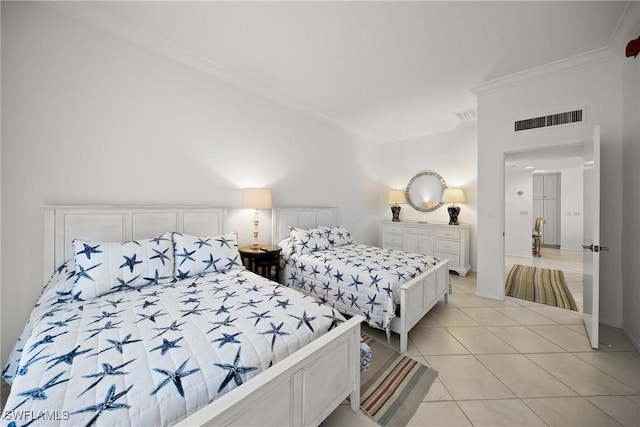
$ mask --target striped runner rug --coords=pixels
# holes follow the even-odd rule
[[[406,426],[416,412],[419,405],[428,392],[431,385],[437,377],[437,372],[413,359],[406,357],[384,344],[370,337],[363,334],[363,340],[370,346],[372,353],[372,357],[370,365],[367,371],[361,373],[361,409],[381,426]]]
[[[571,293],[566,284],[563,272],[558,270],[527,266],[514,264],[507,276],[505,287],[505,295],[534,302],[577,311],[577,306]]]

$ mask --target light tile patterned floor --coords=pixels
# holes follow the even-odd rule
[[[590,348],[579,313],[508,298],[503,302],[484,299],[475,295],[475,274],[462,277],[451,273],[453,292],[447,305],[442,300],[411,332],[408,354],[439,371],[439,375],[409,425],[422,426],[640,426],[640,355],[619,330],[601,326],[601,350],[595,351]],[[341,406],[324,422],[322,426],[376,426],[362,411],[353,413],[347,404]],[[367,332],[384,340],[384,333],[365,327]],[[397,349],[400,343],[395,333],[391,343]]]

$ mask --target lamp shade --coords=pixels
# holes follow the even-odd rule
[[[450,188],[445,188],[441,199],[442,203],[465,203],[465,196],[463,190],[460,188],[452,188],[448,187]]]
[[[267,188],[244,188],[242,194],[242,204],[243,208],[258,209],[271,209],[272,205],[271,190]]]
[[[393,190],[389,192],[388,199],[388,203],[391,204],[406,203],[406,196],[404,191],[402,190]]]

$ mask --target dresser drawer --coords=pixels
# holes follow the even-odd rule
[[[394,246],[400,248],[402,247],[402,244],[403,240],[401,235],[385,234],[383,238],[383,246],[386,247]]]
[[[449,269],[452,269],[456,267],[460,266],[460,256],[456,254],[445,253],[435,252],[435,257],[441,260],[448,259],[449,259]]]
[[[446,252],[459,253],[460,251],[460,242],[458,241],[443,240],[437,239],[436,242],[436,251]]]
[[[429,236],[433,236],[434,234],[434,230],[432,229],[427,228],[409,227],[405,227],[405,233],[407,234],[416,235]]]
[[[384,225],[383,226],[383,231],[385,234],[388,233],[393,233],[402,234],[403,229],[402,226],[396,225],[390,225],[386,224]]]
[[[436,237],[443,238],[451,239],[460,240],[461,235],[459,230],[442,229],[438,229],[436,232]]]

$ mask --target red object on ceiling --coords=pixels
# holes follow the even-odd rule
[[[640,52],[640,36],[636,39],[632,40],[627,44],[626,49],[626,57],[636,57]]]

